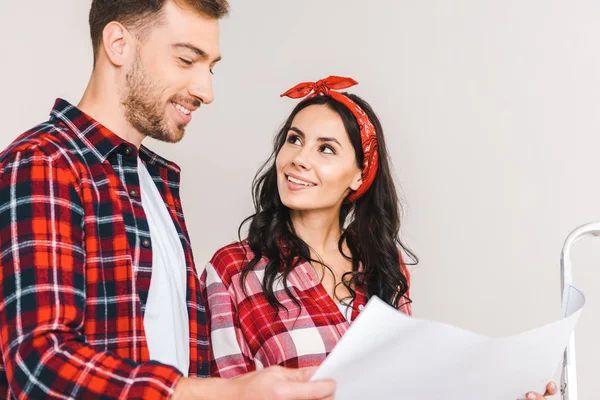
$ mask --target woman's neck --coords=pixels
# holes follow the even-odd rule
[[[340,237],[342,233],[339,221],[339,209],[337,212],[325,211],[300,211],[290,210],[291,221],[295,232],[298,237],[308,244],[311,249],[319,255],[323,256],[337,250]]]

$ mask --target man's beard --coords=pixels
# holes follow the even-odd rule
[[[137,130],[144,135],[164,142],[173,143],[179,142],[184,137],[185,124],[179,124],[176,129],[170,129],[166,117],[166,106],[160,103],[162,91],[157,87],[153,85],[150,79],[148,79],[143,68],[141,60],[138,54],[132,69],[126,76],[127,86],[127,91],[122,102],[125,108],[125,116],[128,122]]]

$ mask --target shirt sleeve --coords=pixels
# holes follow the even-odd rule
[[[201,277],[201,286],[207,309],[206,312],[211,342],[210,351],[211,359],[210,366],[211,376],[215,377],[232,378],[257,369],[257,364],[251,354],[250,348],[243,333],[234,300],[213,264],[208,263]]]
[[[0,303],[0,345],[9,388],[15,398],[106,399],[129,398],[133,399],[166,398],[171,396],[181,374],[173,367],[155,362],[139,364],[107,352],[98,351],[87,343],[83,333],[86,299],[85,240],[96,240],[91,237],[86,239],[83,228],[85,214],[74,170],[63,156],[50,155],[37,148],[21,152],[16,152],[0,163]]]

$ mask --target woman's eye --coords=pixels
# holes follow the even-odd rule
[[[191,60],[180,57],[179,56],[179,60],[186,65],[190,65],[190,66],[194,63]]]
[[[288,143],[294,144],[296,145],[300,145],[302,144],[300,139],[299,137],[295,135],[292,135],[288,137]]]
[[[328,154],[335,154],[335,152],[333,148],[331,146],[325,145],[326,146],[322,146],[321,149],[322,152]]]

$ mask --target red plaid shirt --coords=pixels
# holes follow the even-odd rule
[[[203,305],[189,239],[179,199],[179,168],[143,147],[139,150],[60,98],[52,110],[50,120],[21,135],[0,156],[0,350],[0,397],[30,398],[141,399],[170,397],[181,374],[174,367],[150,361],[144,330],[143,318],[152,273],[152,246],[148,224],[141,204],[137,160],[138,154],[158,186],[178,231],[187,261],[187,301],[190,324],[190,376],[208,376],[208,343]]]
[[[246,294],[242,291],[240,280],[241,268],[254,256],[248,247],[246,257],[241,243],[234,243],[219,250],[208,264],[200,279],[206,304],[211,338],[211,375],[230,378],[254,370],[273,365],[296,368],[320,365],[349,327],[349,323],[324,288],[310,263],[302,262],[288,275],[288,286],[302,306],[298,306],[285,293],[281,280],[277,280],[276,297],[288,310],[280,308],[279,313],[267,302],[262,286],[266,261],[264,257],[245,280]],[[357,296],[352,304],[352,322],[356,318],[366,303],[364,292],[356,289]],[[401,302],[400,311],[411,315],[410,302]],[[403,263],[402,268],[410,287],[410,274]]]

